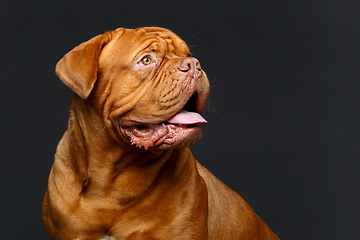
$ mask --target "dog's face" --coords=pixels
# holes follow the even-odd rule
[[[81,97],[93,105],[102,116],[104,123],[109,131],[113,131],[113,135],[121,140],[145,149],[157,149],[161,150],[176,147],[190,146],[198,142],[202,136],[201,130],[196,124],[206,121],[199,115],[204,109],[209,93],[209,85],[208,80],[197,59],[192,58],[188,47],[180,38],[170,31],[162,28],[140,28],[134,30],[120,29],[98,36],[82,44],[67,54],[57,65],[57,72],[61,79]]]

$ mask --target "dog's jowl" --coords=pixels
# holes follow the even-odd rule
[[[197,143],[203,136],[198,124],[207,122],[201,115],[209,95],[209,82],[198,60],[192,56],[186,43],[169,30],[153,27],[133,29],[120,28],[95,37],[77,46],[63,57],[56,66],[56,72],[62,81],[75,92],[71,104],[67,130],[58,144],[43,203],[43,219],[47,230],[52,239],[60,240],[185,239],[235,239],[278,239],[265,223],[259,218],[242,198],[214,176],[194,159],[189,147]]]

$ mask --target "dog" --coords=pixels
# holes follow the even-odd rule
[[[49,175],[48,185],[43,202],[43,220],[47,231],[53,240],[67,240],[174,239],[228,240],[237,239],[278,239],[266,224],[259,218],[242,198],[214,176],[194,158],[189,148],[201,139],[202,133],[197,124],[207,122],[201,115],[209,96],[209,82],[198,60],[192,56],[186,43],[171,31],[156,27],[129,29],[120,28],[97,36],[77,46],[63,57],[56,65],[56,73],[63,82],[75,92],[71,103],[68,127],[57,147],[54,162]]]

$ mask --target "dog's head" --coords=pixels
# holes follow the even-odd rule
[[[82,99],[90,104],[103,120],[104,124],[116,139],[136,146],[140,148],[161,150],[176,147],[190,146],[198,142],[202,136],[201,129],[195,124],[205,122],[200,114],[203,110],[209,94],[209,85],[208,80],[197,59],[193,58],[187,45],[176,35],[170,31],[162,28],[149,27],[134,29],[119,29],[99,35],[76,47],[62,58],[57,64],[56,71],[62,81],[77,93]]]

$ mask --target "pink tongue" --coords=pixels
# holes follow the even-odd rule
[[[168,122],[174,124],[192,124],[207,123],[207,121],[199,114],[195,112],[190,112],[183,110],[180,111],[180,112],[166,122]]]

